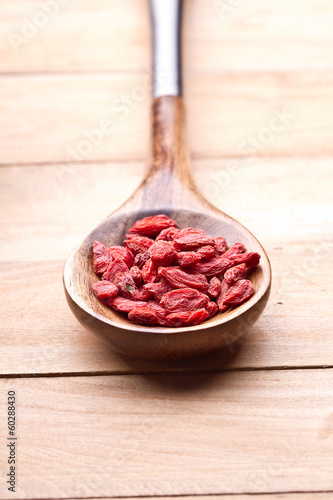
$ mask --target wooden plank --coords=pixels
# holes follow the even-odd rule
[[[6,396],[8,390],[15,390],[17,394],[18,473],[16,498],[89,497],[137,496],[239,493],[263,493],[285,491],[333,491],[332,419],[332,370],[298,370],[300,371],[187,374],[107,377],[19,379],[1,381],[1,419],[4,436],[7,409]],[[9,498],[6,486],[1,483],[1,498]],[[2,453],[2,470],[7,470],[6,455]]]
[[[0,133],[3,138],[1,163],[15,163],[100,160],[135,160],[147,157],[150,125],[150,93],[148,72],[135,75],[95,75],[3,77],[0,81]],[[189,147],[194,157],[219,157],[225,155],[247,157],[259,157],[273,155],[295,156],[301,154],[332,154],[333,148],[330,138],[333,131],[333,73],[245,73],[230,73],[204,74],[191,74],[185,80],[185,91],[188,114]]]
[[[2,215],[0,230],[2,243],[0,252],[2,300],[0,304],[1,324],[1,374],[80,372],[135,372],[140,371],[230,369],[282,366],[333,365],[332,314],[332,258],[333,236],[330,230],[332,217],[331,194],[331,163],[329,159],[283,159],[257,159],[251,163],[239,160],[238,171],[228,169],[228,160],[196,160],[193,169],[197,183],[212,202],[242,222],[258,236],[268,251],[273,267],[273,284],[270,302],[262,317],[236,349],[202,360],[164,365],[127,360],[110,351],[80,326],[70,312],[65,300],[61,280],[63,264],[70,250],[110,211],[120,205],[139,182],[144,168],[140,163],[123,163],[30,167],[1,167],[0,172],[2,191],[0,210]]]
[[[293,270],[302,275],[313,274],[311,268],[323,265],[330,256],[332,238],[331,223],[333,213],[331,186],[332,164],[330,158],[302,158],[257,159],[249,161],[237,158],[203,159],[193,161],[193,175],[197,185],[208,200],[249,228],[265,246],[276,247],[282,258],[280,269]],[[146,168],[142,162],[124,163],[112,162],[104,164],[73,164],[42,166],[13,166],[0,168],[1,197],[0,202],[1,219],[0,232],[3,243],[0,248],[0,261],[16,262],[65,259],[74,246],[107,215],[121,205],[132,193],[139,184]],[[284,248],[286,242],[306,244],[303,250],[291,247],[286,254]],[[315,259],[315,266],[301,260],[307,257]],[[300,260],[297,254],[301,251],[305,252]],[[313,245],[314,240],[319,246]]]
[[[322,271],[319,281],[307,281],[295,291],[279,290],[278,284],[274,283],[270,301],[263,315],[256,324],[238,344],[206,358],[183,362],[161,363],[146,362],[123,357],[115,353],[83,328],[72,315],[66,302],[61,281],[63,262],[26,263],[7,265],[1,265],[1,295],[0,312],[1,324],[0,337],[1,375],[52,373],[94,373],[145,372],[242,369],[250,368],[298,366],[320,366],[333,365],[332,313],[331,306],[333,295],[332,290],[321,291],[321,282],[325,281],[325,270]],[[15,310],[15,315],[7,312]]]
[[[150,66],[149,20],[147,4],[143,1],[125,0],[119,3],[115,0],[99,0],[97,7],[93,0],[65,1],[53,0],[37,3],[33,0],[12,0],[1,7],[0,72],[99,71],[139,71]],[[306,69],[313,70],[332,69],[332,53],[331,4],[329,0],[306,0],[300,5],[283,0],[266,5],[260,0],[230,2],[221,0],[199,1],[186,3],[184,19],[184,56],[185,66],[189,71],[234,70],[295,70]]]

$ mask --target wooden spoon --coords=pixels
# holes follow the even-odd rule
[[[268,301],[271,279],[271,268],[266,252],[256,238],[241,224],[209,203],[200,193],[195,186],[190,173],[188,156],[184,138],[184,107],[181,95],[180,72],[180,32],[181,0],[150,0],[153,24],[154,68],[154,99],[152,103],[152,155],[148,175],[128,201],[97,226],[70,255],[66,262],[64,272],[64,285],[67,299],[73,313],[85,328],[97,335],[118,352],[135,357],[156,360],[171,360],[198,356],[223,348],[236,340],[258,319]],[[231,311],[219,314],[198,326],[176,328],[140,326],[133,323],[96,299],[92,291],[92,283],[98,280],[93,268],[92,246],[95,239],[109,246],[122,244],[129,229],[139,218],[164,213],[178,222],[180,228],[189,226],[202,229],[212,236],[224,236],[230,246],[241,241],[247,249],[261,254],[261,263],[250,276],[256,292],[248,301]]]

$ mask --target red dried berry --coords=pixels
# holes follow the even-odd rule
[[[234,265],[230,260],[224,256],[218,257],[214,257],[208,261],[196,263],[193,267],[193,271],[200,273],[204,275],[208,278],[211,278],[215,276],[219,276],[223,275],[226,271],[228,269]]]
[[[158,272],[159,276],[165,280],[168,284],[175,288],[193,288],[203,292],[207,292],[209,286],[207,280],[203,274],[198,273],[186,272],[179,267],[175,266],[173,267],[159,268]]]
[[[134,281],[137,286],[141,284],[142,280],[142,274],[140,268],[136,266],[132,266],[129,271]]]
[[[142,277],[144,282],[146,283],[153,282],[157,282],[159,279],[158,271],[157,268],[151,259],[149,259],[144,265],[142,269]]]
[[[159,241],[161,240],[168,241],[172,241],[180,232],[180,230],[174,227],[169,227],[169,228],[162,230],[158,236],[157,236],[155,241]]]
[[[161,326],[169,326],[169,323],[166,318],[169,313],[164,309],[161,305],[154,301],[150,301],[149,300],[148,305],[155,313],[157,317],[157,324]]]
[[[177,254],[176,251],[171,243],[162,240],[157,242],[156,242],[150,247],[149,251],[151,259],[156,266],[169,266],[174,260]]]
[[[196,253],[202,258],[200,259],[206,259],[206,260],[210,259],[215,256],[215,250],[213,246],[209,245],[206,245],[199,248]]]
[[[124,240],[124,244],[132,253],[132,254],[136,255],[140,253],[145,252],[154,244],[154,240],[151,239],[143,236],[135,235],[127,235],[127,237],[125,241]]]
[[[258,265],[260,260],[260,256],[258,253],[254,252],[247,252],[249,253],[239,254],[241,255],[236,255],[231,259],[234,263],[235,264],[240,264],[245,263],[247,268],[254,267]]]
[[[218,296],[221,292],[221,282],[217,277],[213,277],[210,281],[209,283],[209,287],[207,292],[210,297],[213,298],[217,298]]]
[[[93,283],[92,287],[95,295],[97,298],[101,300],[114,297],[118,295],[118,290],[116,286],[112,283],[107,281],[100,281]]]
[[[138,289],[138,294],[136,294],[135,299],[141,301],[145,301],[145,302],[149,301],[152,297],[152,296],[151,292],[147,289],[146,290],[145,285],[141,285]]]
[[[137,300],[138,290],[132,277],[129,272],[121,272],[116,275],[114,279],[114,283],[118,290],[119,295],[129,299]]]
[[[177,255],[176,259],[178,264],[185,267],[193,265],[201,261],[201,256],[198,252],[192,251],[184,252],[186,251],[182,252],[178,252]]]
[[[208,318],[208,312],[204,309],[199,309],[193,312],[182,312],[172,313],[167,316],[167,321],[169,326],[177,327],[186,326],[192,326],[200,324]]]
[[[112,260],[112,258],[109,254],[105,245],[97,241],[93,241],[93,262],[94,270],[96,274],[102,274],[106,271],[109,264]]]
[[[226,251],[223,255],[223,257],[230,259],[236,255],[241,254],[244,252],[245,248],[243,244],[241,243],[236,243]]]
[[[217,237],[215,239],[214,237],[215,246],[215,250],[218,255],[220,255],[224,254],[227,250],[227,243],[224,237]]]
[[[107,281],[114,282],[114,280],[117,274],[121,272],[128,272],[128,268],[124,261],[120,259],[115,259],[115,260],[111,262],[102,277],[102,279]]]
[[[208,303],[209,299],[206,295],[198,291],[191,288],[180,288],[182,289],[173,290],[165,294],[162,298],[160,302],[161,306],[171,313],[172,312],[178,312],[193,311],[204,307]]]
[[[223,304],[227,306],[237,306],[248,300],[254,293],[254,288],[252,284],[249,280],[244,279],[239,281],[229,289],[225,295],[223,300]]]
[[[149,326],[153,326],[157,323],[158,319],[156,314],[152,308],[147,305],[143,307],[138,307],[134,308],[130,311],[128,315],[128,319],[134,322],[134,323]]]
[[[164,229],[171,227],[176,227],[177,223],[173,220],[163,214],[159,214],[161,215],[150,216],[137,221],[135,223],[129,230],[130,234],[134,233],[146,236],[150,236],[152,237],[156,236]]]
[[[164,295],[166,293],[172,290],[170,286],[165,283],[161,282],[156,282],[158,283],[148,283],[144,285],[144,288],[150,292],[153,296],[155,300],[159,302]]]
[[[234,284],[241,279],[244,279],[247,271],[246,264],[242,264],[235,266],[227,270],[224,275],[224,281],[230,285],[230,286]]]
[[[140,307],[144,307],[148,304],[147,303],[142,301],[136,301],[128,299],[121,297],[114,297],[116,298],[109,299],[107,302],[110,307],[115,310],[120,312],[129,313],[133,308]]]
[[[212,301],[209,301],[205,306],[205,308],[208,314],[208,318],[210,318],[216,315],[219,309],[216,303]]]
[[[129,269],[133,264],[134,257],[133,255],[128,248],[126,248],[122,246],[112,246],[107,249],[107,250],[110,256],[111,254],[112,259],[119,259],[123,260],[128,267]]]
[[[174,239],[174,246],[177,251],[188,250],[194,250],[202,246],[207,245],[215,245],[213,238],[205,233],[203,230],[195,229],[191,228],[186,228],[180,231],[180,232]]]
[[[220,312],[224,312],[230,307],[223,303],[225,296],[227,292],[230,288],[231,287],[224,279],[221,284],[221,291],[219,295],[216,300],[216,302]]]
[[[146,252],[141,252],[136,255],[134,259],[133,265],[138,267],[141,269],[148,260],[149,260],[150,256],[149,251],[144,251]]]

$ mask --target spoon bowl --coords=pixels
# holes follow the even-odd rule
[[[236,340],[246,332],[260,316],[267,302],[270,293],[271,271],[269,260],[264,249],[257,239],[241,224],[209,203],[198,191],[190,175],[189,162],[184,139],[184,108],[181,96],[163,96],[154,99],[152,107],[152,156],[148,175],[128,201],[98,225],[70,255],[66,262],[64,272],[64,285],[67,299],[71,310],[84,327],[101,338],[104,342],[120,353],[134,357],[155,360],[175,360],[200,356],[225,347]],[[101,303],[95,296],[92,290],[92,284],[98,280],[93,268],[92,244],[95,240],[100,241],[107,246],[121,245],[126,237],[126,233],[136,220],[159,213],[163,213],[177,221],[179,228],[194,227],[202,229],[212,236],[224,236],[229,246],[237,242],[243,243],[248,251],[258,252],[261,256],[260,265],[254,269],[250,278],[256,292],[250,299],[233,310],[218,314],[212,318],[197,326],[175,328],[143,326],[134,324],[122,315]]]

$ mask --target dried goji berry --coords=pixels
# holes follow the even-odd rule
[[[141,252],[136,255],[134,259],[133,265],[139,267],[141,270],[143,266],[149,259],[150,257],[149,251],[144,251],[146,252]]]
[[[228,283],[229,285],[233,285],[234,284],[241,279],[244,279],[247,271],[246,264],[241,264],[236,266],[232,267],[225,272],[224,277],[224,281]]]
[[[118,290],[116,286],[112,283],[107,281],[100,281],[93,283],[92,287],[95,295],[97,298],[102,300],[104,299],[111,298],[117,296],[118,292]]]
[[[118,259],[116,258],[123,260],[128,267],[129,269],[133,264],[134,257],[133,255],[128,248],[121,246],[112,246],[107,249],[107,250],[110,256],[111,255],[113,259]]]
[[[224,274],[226,270],[233,266],[233,262],[227,258],[223,256],[219,257],[214,257],[208,261],[196,263],[193,267],[193,271],[200,273],[204,275],[208,278],[211,278],[215,276],[220,276]]]
[[[139,267],[137,266],[132,266],[129,271],[134,281],[137,286],[141,284],[142,280],[142,273]]]
[[[118,288],[118,294],[126,298],[137,300],[138,290],[132,277],[129,272],[120,272],[115,276],[114,281],[115,286]]]
[[[162,298],[160,302],[161,306],[171,313],[172,312],[178,312],[193,311],[205,307],[209,299],[206,295],[198,291],[191,288],[180,288],[182,289],[173,290],[165,294]]]
[[[205,308],[208,314],[208,318],[215,316],[219,309],[216,303],[212,301],[209,301],[205,306]]]
[[[185,267],[193,265],[201,261],[201,256],[198,252],[192,251],[187,251],[182,252],[177,252],[177,258],[176,256],[177,262],[178,264]]]
[[[150,292],[153,296],[155,300],[159,302],[165,293],[166,293],[172,290],[170,286],[165,283],[161,282],[158,282],[154,283],[148,283],[144,285],[144,288]]]
[[[144,282],[146,283],[153,282],[157,282],[159,279],[158,270],[157,268],[151,259],[149,259],[144,265],[142,269],[142,277]]]
[[[209,245],[206,245],[199,248],[196,253],[203,259],[210,259],[215,256],[215,250],[213,246]]]
[[[225,252],[224,251],[223,257],[230,259],[236,255],[241,254],[243,253],[245,249],[243,244],[241,243],[236,243],[231,247]]]
[[[143,307],[136,307],[131,310],[128,315],[128,318],[135,323],[143,325],[152,326],[153,326],[157,323],[158,319],[156,314],[152,308],[147,305]]]
[[[118,311],[120,312],[129,313],[133,308],[138,307],[144,307],[148,304],[147,303],[142,301],[136,301],[117,296],[119,297],[112,298],[107,300],[108,305],[113,309]]]
[[[125,241],[124,242],[125,246],[135,255],[136,255],[140,253],[145,252],[154,244],[154,240],[146,237],[145,236],[133,235],[127,235],[127,237]]]
[[[217,277],[213,277],[210,281],[209,283],[209,287],[207,292],[209,296],[216,299],[221,292],[221,282]]]
[[[216,300],[216,302],[220,312],[224,312],[230,307],[223,303],[225,295],[230,288],[232,286],[230,285],[224,279],[221,284],[221,291],[219,295]]]
[[[236,264],[240,264],[245,263],[247,268],[254,267],[258,265],[260,260],[260,256],[258,253],[254,252],[248,252],[246,253],[233,256],[231,260]]]
[[[103,274],[106,270],[108,266],[112,259],[109,254],[105,245],[97,241],[93,241],[93,262],[94,270],[96,274]]]
[[[182,312],[172,313],[168,315],[166,319],[169,326],[177,327],[186,326],[192,326],[200,324],[208,318],[208,312],[204,309],[199,309],[193,312]]]
[[[107,269],[103,275],[102,279],[108,281],[113,282],[115,278],[116,275],[121,272],[128,272],[129,270],[127,266],[122,259],[115,259],[114,261],[110,262],[110,263]]]
[[[220,255],[224,254],[227,250],[227,243],[224,237],[216,237],[215,239],[214,237],[215,246],[215,250],[218,255]]]
[[[227,306],[237,306],[241,304],[250,298],[254,293],[254,288],[252,284],[249,280],[244,279],[239,281],[229,289],[225,295],[223,300],[223,304]]]
[[[144,285],[142,285],[138,287],[138,292],[135,296],[135,300],[143,301],[147,302],[148,301],[152,298],[152,296],[151,292],[147,289],[146,289]]]
[[[134,233],[146,236],[156,236],[164,229],[171,227],[176,227],[177,223],[173,220],[163,214],[159,214],[154,216],[146,217],[135,222],[135,224],[129,229],[129,233]]]
[[[173,227],[169,227],[169,228],[162,230],[156,238],[155,242],[156,241],[164,240],[165,241],[172,241],[180,232],[181,231],[177,228]]]
[[[150,247],[149,251],[151,259],[156,266],[169,266],[174,260],[177,254],[176,251],[171,243],[162,240],[157,242],[156,242]]]
[[[206,278],[203,274],[192,272],[187,272],[176,266],[171,267],[160,267],[158,271],[159,276],[165,280],[168,284],[175,288],[193,288],[203,292],[207,292],[209,286]]]
[[[205,245],[215,245],[213,238],[205,233],[203,230],[195,229],[190,227],[181,230],[179,234],[174,238],[174,246],[177,251],[188,250],[193,250]]]
[[[166,318],[169,313],[164,309],[161,305],[154,301],[150,301],[149,300],[148,305],[155,313],[157,317],[157,323],[161,326],[169,326],[169,323]]]

